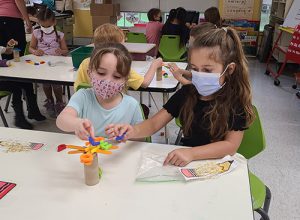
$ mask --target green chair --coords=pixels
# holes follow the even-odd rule
[[[260,119],[258,112],[255,106],[253,106],[256,117],[255,121],[251,125],[248,129],[244,131],[243,139],[237,152],[242,155],[247,159],[249,159],[255,156],[261,152],[265,149],[265,138]],[[249,179],[251,191],[253,210],[260,214],[263,220],[269,220],[268,212],[269,210],[271,198],[271,191],[259,178],[249,171]],[[181,125],[179,118],[176,118],[175,121],[176,125],[180,127],[180,130],[175,143],[177,146],[180,142],[182,136],[182,132]]]
[[[175,62],[186,61],[187,59],[186,55],[187,51],[186,47],[184,46],[180,46],[180,36],[176,35],[163,35],[161,38],[159,46],[159,52],[162,57],[163,60],[166,61]]]
[[[0,107],[0,116],[2,120],[5,127],[9,127],[3,112],[1,106]],[[4,91],[0,91],[0,99],[4,98],[5,97],[10,97],[11,93],[12,92]]]
[[[237,152],[244,156],[247,160],[255,156],[264,150],[266,145],[265,142],[265,138],[263,130],[258,112],[255,106],[253,105],[256,116],[255,120],[249,128],[245,130],[243,139]],[[263,220],[269,220],[268,212],[269,210],[271,198],[271,192],[269,188],[257,177],[253,173],[249,172],[249,176],[252,198],[253,206],[253,210],[259,213]]]
[[[81,83],[77,86],[76,91],[77,91],[81,89],[84,89],[91,88],[91,85],[87,83]],[[150,143],[152,142],[151,135],[150,137],[146,137],[145,140],[145,141]],[[143,119],[145,120],[145,117],[144,112],[142,107],[140,106],[142,114]]]
[[[126,42],[131,43],[147,43],[147,40],[145,34],[143,33],[128,32],[126,35]]]

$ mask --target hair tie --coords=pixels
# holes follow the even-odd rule
[[[227,34],[227,27],[222,27],[222,28]]]

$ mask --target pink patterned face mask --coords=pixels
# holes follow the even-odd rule
[[[116,95],[124,89],[124,83],[119,83],[113,82],[109,80],[101,80],[94,78],[96,77],[91,77],[91,81],[95,94],[103,99],[108,99]]]

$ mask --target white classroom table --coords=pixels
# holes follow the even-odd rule
[[[57,56],[37,56],[30,54],[32,55],[27,55],[20,57],[21,61],[17,62],[11,61],[12,66],[3,68],[0,68],[0,78],[10,80],[8,79],[34,82],[60,84],[69,85],[73,85],[76,74],[76,71],[74,71],[71,57]],[[27,63],[26,60],[30,60],[36,63],[43,61],[46,62],[43,64],[36,65],[29,63]],[[47,62],[51,62],[53,64],[57,64],[54,66],[49,66]]]
[[[130,43],[126,42],[122,44],[127,48],[127,49],[130,53],[145,54],[147,53],[156,46],[156,44],[148,43]],[[90,45],[86,45],[89,47],[94,47],[94,44],[88,44]]]
[[[72,135],[15,129],[0,127],[0,140],[14,139],[13,140],[45,143],[46,147],[36,151],[16,153],[5,153],[0,151],[0,180],[18,184],[7,195],[0,200],[0,219],[11,220],[26,219],[37,220],[70,219],[74,220],[91,219],[128,220],[126,219],[137,220],[169,219],[176,220],[253,220],[253,215],[247,164],[246,160],[241,160],[238,167],[230,173],[217,178],[203,181],[150,183],[135,182],[135,178],[139,164],[140,157],[142,151],[149,151],[153,153],[165,155],[176,146],[134,142],[129,142],[119,145],[120,149],[114,151],[112,155],[99,155],[99,163],[103,170],[103,175],[98,185],[92,186],[85,186],[83,172],[83,166],[79,161],[79,155],[69,155],[66,150],[59,153],[55,151],[58,144],[80,144],[84,143]]]
[[[71,57],[55,56],[43,56],[39,57],[31,54],[21,57],[21,62],[12,62],[12,67],[0,68],[0,79],[7,80],[28,82],[37,83],[47,83],[64,85],[69,86],[73,86],[76,76],[77,72],[73,68],[72,61]],[[167,78],[163,77],[161,81],[156,81],[156,77],[155,75],[151,83],[148,88],[140,88],[136,91],[157,92],[162,93],[163,97],[163,105],[167,102],[169,98],[169,93],[175,92],[179,84],[177,80],[169,73]],[[150,66],[151,62],[149,61],[132,61],[132,68],[140,74],[143,75],[147,72],[146,71]],[[26,60],[30,60],[36,62],[45,61],[45,64],[35,65],[26,62]],[[176,63],[180,68],[185,69],[188,63],[176,62]],[[165,128],[165,138],[167,144],[169,136],[167,126]],[[52,67],[47,64],[48,60],[52,63],[56,63],[57,65]],[[68,96],[70,99],[70,92],[68,86]],[[142,99],[139,101],[142,103]],[[142,94],[139,96],[142,97]]]
[[[73,86],[77,71],[74,70],[71,57],[57,56],[37,56],[30,54],[31,55],[26,55],[20,58],[20,62],[11,61],[12,66],[3,68],[4,67],[0,68],[0,79],[6,80],[27,82],[38,83],[47,83],[63,85],[67,85],[68,96],[70,99],[70,93],[69,86]],[[25,62],[26,60],[30,60],[36,63],[43,61],[46,62],[43,64],[36,65]],[[48,63],[49,61],[56,66],[49,66]]]

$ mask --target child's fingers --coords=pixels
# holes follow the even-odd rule
[[[184,161],[183,161],[177,166],[183,167],[187,165],[188,164]]]
[[[169,164],[171,160],[172,160],[175,155],[173,152],[173,151],[169,153],[166,158],[163,164],[164,165],[165,165]]]

